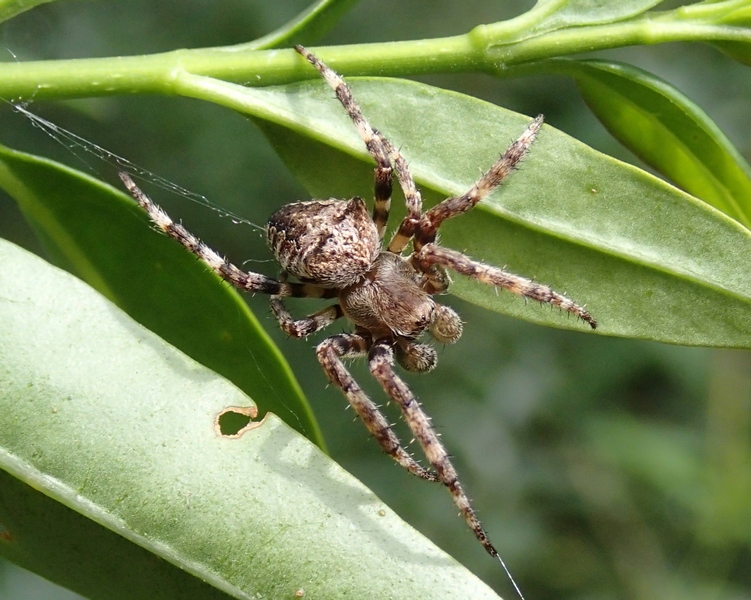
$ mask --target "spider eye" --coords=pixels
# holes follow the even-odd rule
[[[414,323],[414,331],[416,335],[418,335],[426,330],[435,319],[435,308],[432,303],[425,311],[420,314]]]

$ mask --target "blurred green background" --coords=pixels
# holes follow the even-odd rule
[[[486,528],[529,599],[732,599],[751,598],[751,356],[748,352],[677,347],[553,330],[502,317],[451,298],[447,300],[466,320],[465,336],[458,345],[440,350],[440,365],[430,376],[407,376],[443,437]],[[181,98],[131,97],[30,105],[34,112],[260,225],[279,205],[308,196],[286,170],[261,134],[244,118],[220,108]],[[6,61],[151,53],[173,49],[241,43],[267,33],[304,9],[308,2],[243,0],[57,2],[25,13],[0,28],[0,49]],[[304,342],[286,339],[279,331],[263,297],[247,298],[294,368],[320,422],[333,458],[364,482],[403,517],[508,598],[515,597],[507,579],[459,519],[446,491],[408,476],[382,454],[336,390],[328,388],[312,349],[321,335]],[[707,46],[675,44],[613,51],[603,56],[636,64],[668,80],[704,108],[748,159],[751,155],[751,73]],[[533,4],[528,1],[385,0],[357,5],[320,44],[359,43],[461,34],[476,25],[515,16]],[[501,80],[477,74],[422,77],[427,83],[456,89],[530,115],[545,113],[549,123],[612,155],[639,164],[591,117],[569,79],[548,77]],[[157,199],[171,214],[234,261],[271,274],[276,270],[257,231],[183,199],[166,195]],[[115,170],[93,158],[78,158],[7,107],[0,107],[0,143],[60,160],[113,182]],[[77,596],[0,561],[0,599],[71,599]],[[43,255],[42,249],[11,200],[0,195],[0,235]],[[362,364],[352,366],[357,379],[378,399],[380,394]]]

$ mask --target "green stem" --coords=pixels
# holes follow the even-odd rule
[[[316,53],[334,69],[346,75],[410,76],[429,73],[481,71],[504,76],[523,64],[549,58],[630,45],[686,41],[730,41],[751,43],[751,29],[678,18],[676,12],[647,15],[635,20],[604,25],[564,28],[514,42],[507,42],[513,34],[507,23],[478,27],[464,35],[426,40],[315,48]],[[130,94],[177,94],[174,77],[185,72],[212,77],[253,87],[273,85],[317,77],[293,50],[251,50],[245,45],[232,47],[174,51],[155,55],[89,59],[0,63],[0,97],[13,100],[54,99]]]
[[[568,28],[507,45],[489,45],[486,52],[488,70],[496,71],[495,75],[503,75],[497,69],[519,66],[526,63],[550,58],[619,47],[683,41],[707,42],[718,41],[733,41],[751,43],[751,29],[722,25],[713,25],[676,21],[661,21],[657,19],[644,18],[630,22],[579,28]]]
[[[182,50],[143,56],[6,63],[0,64],[0,97],[17,100],[57,99],[129,94],[174,94],[173,81],[177,73],[188,72],[251,86],[279,85],[316,76],[293,50],[271,50],[257,51],[230,47],[193,50]],[[443,71],[471,69],[477,52],[468,45],[464,36],[434,40],[331,47],[317,50],[318,55],[337,70],[350,74],[389,75],[393,76]]]

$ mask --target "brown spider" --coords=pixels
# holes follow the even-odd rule
[[[426,480],[438,481],[447,487],[457,507],[484,548],[494,557],[499,556],[478,520],[447,453],[416,397],[394,370],[394,360],[410,372],[428,372],[437,365],[435,348],[417,340],[426,331],[439,343],[454,344],[462,335],[462,321],[455,311],[434,301],[433,295],[446,292],[450,282],[447,269],[528,298],[558,306],[596,327],[596,320],[582,307],[546,286],[471,259],[458,251],[438,246],[435,238],[442,222],[470,210],[504,180],[524,156],[542,125],[542,116],[538,116],[481,179],[465,194],[447,199],[423,213],[421,197],[402,154],[367,123],[344,81],[309,51],[298,45],[295,49],[319,71],[346,110],[375,161],[375,197],[372,218],[362,198],[317,200],[286,205],[271,216],[266,227],[268,242],[283,271],[281,281],[237,268],[169,217],[143,193],[126,173],[119,175],[128,189],[158,227],[189,249],[225,280],[244,291],[269,293],[271,308],[284,332],[298,339],[319,331],[343,316],[355,324],[355,332],[331,336],[317,345],[316,354],[330,381],[340,388],[384,451],[410,472]],[[420,466],[402,445],[383,414],[355,381],[343,364],[343,359],[367,356],[370,370],[391,400],[399,406],[410,429],[423,450],[433,471]],[[408,212],[386,248],[382,247],[389,213],[393,170],[405,195]],[[291,317],[281,298],[290,297],[337,299],[337,303],[298,321]],[[298,282],[287,282],[287,275],[292,275]],[[411,241],[411,251],[402,255]]]

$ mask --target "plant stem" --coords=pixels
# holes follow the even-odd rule
[[[404,76],[434,73],[481,71],[500,76],[513,72],[513,67],[553,57],[638,44],[652,44],[679,41],[729,41],[751,43],[751,29],[729,25],[719,25],[682,18],[675,12],[649,14],[635,20],[595,26],[564,28],[514,42],[507,42],[513,35],[506,23],[478,27],[464,35],[426,40],[315,48],[316,53],[333,68],[344,75]],[[247,45],[231,47],[173,51],[160,54],[126,57],[46,61],[12,62],[0,64],[0,97],[17,101],[131,94],[176,94],[175,77],[185,72],[212,77],[253,87],[275,85],[317,77],[293,50],[250,51]]]
[[[751,43],[751,29],[737,27],[662,20],[645,18],[625,23],[619,23],[580,28],[568,28],[508,45],[489,45],[486,52],[487,58],[486,63],[488,70],[519,66],[526,63],[555,57],[626,46],[641,45],[649,45],[668,42],[687,41],[709,42],[714,41],[734,41]],[[503,73],[495,71],[496,76]],[[550,52],[553,47],[556,51]]]

